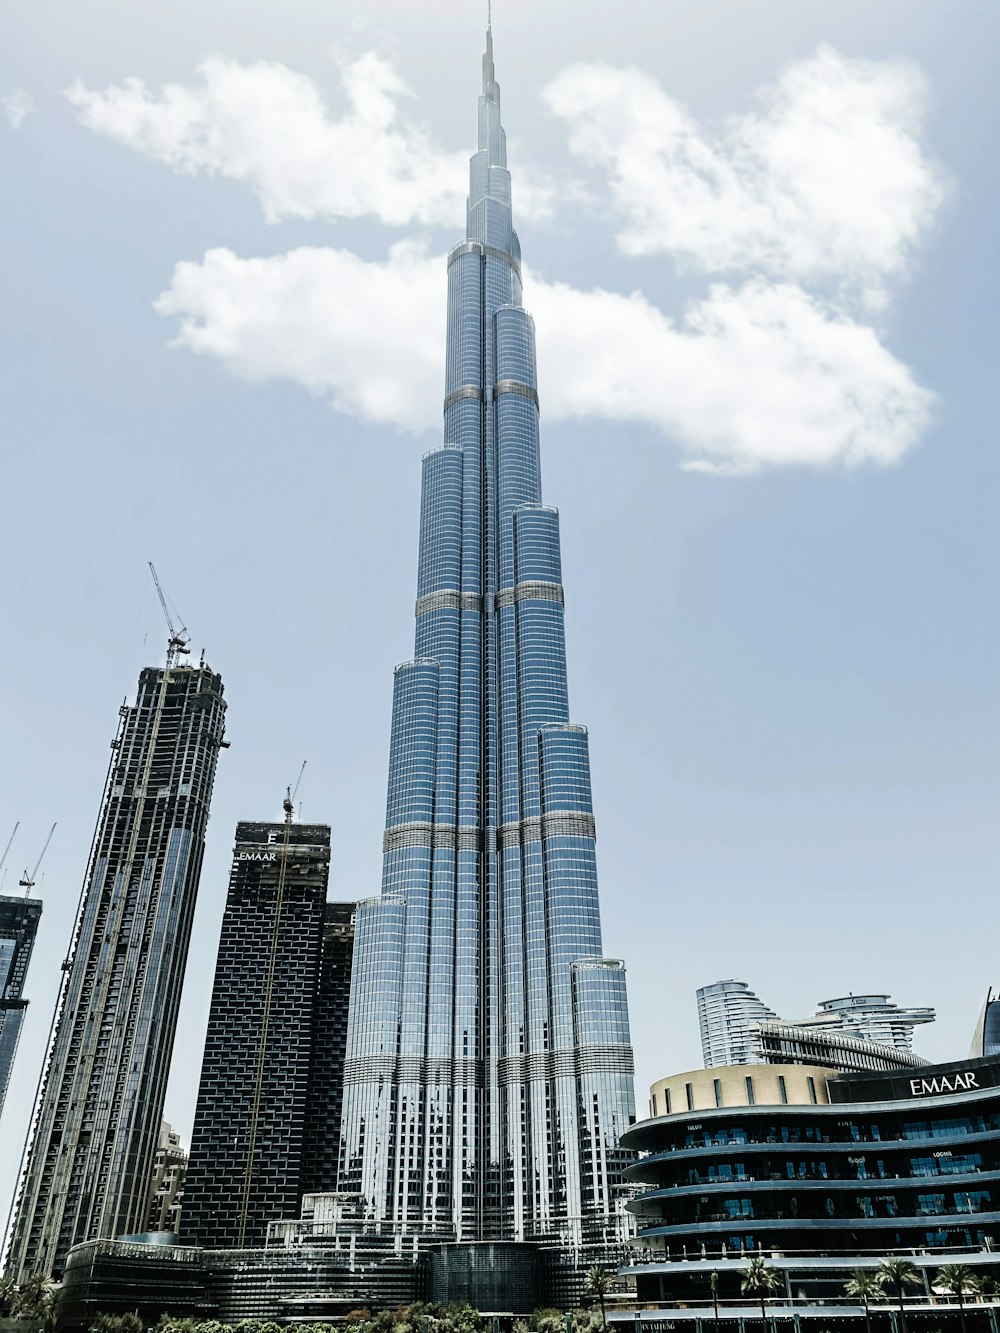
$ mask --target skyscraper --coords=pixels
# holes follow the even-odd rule
[[[619,1136],[635,1117],[624,966],[602,956],[587,731],[569,721],[558,512],[541,502],[534,325],[521,303],[520,246],[512,226],[511,188],[489,32],[478,116],[478,150],[471,160],[466,237],[449,254],[444,444],[424,457],[414,659],[395,670],[382,896],[359,904],[345,1080],[341,1189],[355,1191],[368,1227],[454,1238],[608,1243],[616,1234],[616,1187],[620,1178]]]
[[[761,1063],[810,1062],[842,1069],[886,1069],[927,1063],[912,1052],[913,1027],[935,1021],[933,1008],[899,1006],[886,994],[851,994],[821,1002],[815,1015],[801,1020],[783,1020],[759,1000],[744,981],[723,980],[701,988],[696,992],[703,1054],[706,1067]]]
[[[762,1021],[777,1020],[778,1015],[761,1001],[744,981],[727,979],[699,988],[696,995],[703,1056],[706,1067],[730,1065],[755,1062],[759,1057],[754,1040],[757,1025]]]
[[[23,996],[24,983],[43,907],[40,900],[24,897],[0,896],[0,1116],[3,1108],[27,1003]]]
[[[344,1063],[352,968],[356,903],[343,901],[325,903],[318,986],[315,1003],[306,1106],[302,1173],[300,1185],[302,1194],[333,1192],[337,1183],[337,1152],[342,1114]]]
[[[65,964],[54,1034],[34,1119],[31,1145],[19,1197],[8,1267],[18,1281],[32,1274],[60,1274],[69,1247],[83,1240],[145,1230],[150,1184],[204,846],[204,838],[219,749],[223,745],[225,708],[221,678],[205,665],[169,665],[141,671],[135,705],[122,707],[69,958]]]
[[[146,1230],[150,1232],[179,1232],[188,1155],[181,1144],[179,1135],[165,1120],[161,1125],[161,1129],[153,1165],[150,1202]]]
[[[239,823],[222,930],[186,1179],[182,1225],[184,1242],[218,1249],[263,1245],[269,1222],[296,1216],[304,1188],[332,1188],[346,1028],[346,988],[349,984],[352,904],[326,904],[330,854],[330,826],[292,823],[289,799],[284,823]]]

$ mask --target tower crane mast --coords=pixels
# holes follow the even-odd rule
[[[168,669],[176,666],[179,656],[190,653],[190,638],[185,625],[176,626],[170,612],[169,606],[154,565],[150,560],[148,566],[151,573],[169,633],[166,664]]]

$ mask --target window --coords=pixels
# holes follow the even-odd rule
[[[722,1087],[720,1079],[716,1078],[713,1081],[714,1094],[716,1107],[723,1107],[723,1102]]]
[[[753,1080],[752,1076],[746,1076],[745,1080],[747,1099],[747,1104],[751,1106],[755,1105],[755,1096]]]
[[[778,1077],[778,1087],[781,1104],[785,1105],[788,1104],[788,1100],[786,1084],[784,1076],[780,1075]]]
[[[686,1083],[685,1088],[687,1108],[690,1111],[694,1109],[693,1087],[691,1083]]]
[[[815,1080],[812,1076],[807,1076],[807,1082],[811,1104],[817,1104],[817,1094]]]
[[[664,1114],[670,1115],[671,1111],[671,1094],[669,1088],[664,1090],[665,1106]]]

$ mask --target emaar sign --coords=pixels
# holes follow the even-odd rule
[[[912,1096],[925,1096],[979,1089],[976,1073],[968,1071],[928,1078],[914,1078],[908,1081]]]

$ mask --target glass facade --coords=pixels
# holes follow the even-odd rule
[[[635,1118],[624,967],[602,957],[587,732],[569,721],[558,512],[541,502],[534,325],[521,304],[520,246],[512,226],[510,179],[489,33],[479,108],[479,147],[471,162],[466,238],[449,253],[444,445],[424,457],[414,658],[395,671],[382,896],[359,905],[346,1065],[340,1188],[358,1193],[368,1226],[460,1239],[554,1239],[572,1243],[613,1242],[622,1234],[620,1135]]]

